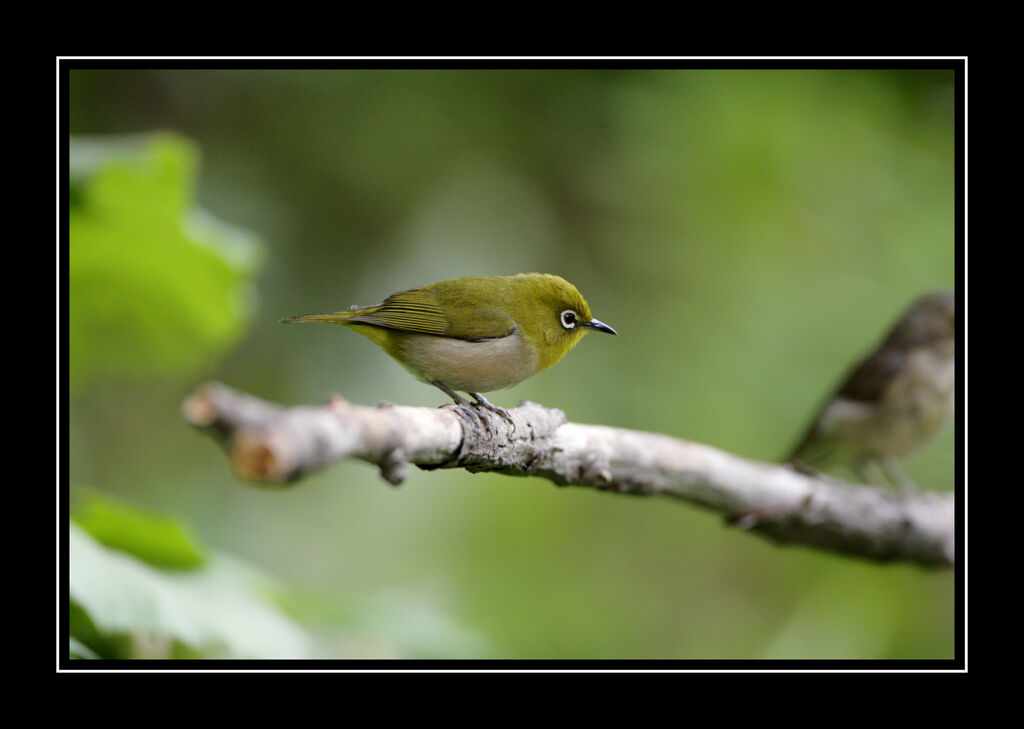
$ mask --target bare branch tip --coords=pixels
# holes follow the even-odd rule
[[[280,484],[293,480],[291,475],[285,471],[280,458],[272,443],[260,433],[241,431],[235,434],[230,447],[230,459],[235,473],[240,477],[250,482]]]
[[[234,469],[239,476],[251,481],[266,481],[269,474],[275,471],[274,464],[275,460],[272,451],[264,445],[254,445],[246,447],[235,447],[232,460]]]
[[[199,428],[206,428],[212,426],[218,418],[218,411],[210,396],[208,387],[202,386],[183,400],[181,407],[183,417],[190,424]]]

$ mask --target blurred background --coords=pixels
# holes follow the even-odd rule
[[[953,658],[954,572],[866,562],[800,547],[779,547],[725,525],[717,514],[672,501],[556,487],[544,480],[413,469],[401,488],[391,488],[365,462],[343,462],[286,490],[255,489],[235,479],[215,442],[184,424],[181,399],[208,378],[286,405],[324,402],[333,393],[360,404],[444,405],[443,394],[416,381],[368,341],[338,327],[281,327],[283,316],[375,303],[394,291],[461,275],[549,271],[573,281],[618,338],[588,337],[556,367],[489,399],[508,408],[524,398],[565,410],[570,420],[666,433],[765,461],[782,459],[838,380],[883,334],[915,296],[955,282],[955,92],[953,70],[343,70],[88,70],[80,60],[66,75],[70,206],[67,297],[70,392],[66,435],[74,527],[71,536],[72,653],[93,657],[170,655],[358,658],[807,659]],[[953,428],[904,463],[922,489],[951,491],[956,467]]]

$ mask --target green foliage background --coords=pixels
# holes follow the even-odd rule
[[[779,548],[723,525],[719,516],[677,503],[558,488],[541,480],[414,470],[404,486],[391,490],[366,464],[344,462],[283,492],[248,488],[233,478],[220,451],[185,425],[178,410],[182,397],[207,377],[285,404],[323,401],[334,392],[359,403],[443,404],[441,393],[418,383],[367,341],[337,328],[278,326],[280,317],[375,302],[396,290],[459,275],[546,271],[571,279],[619,338],[589,337],[555,368],[490,399],[507,406],[525,398],[564,409],[572,420],[663,432],[759,459],[778,459],[790,447],[827,392],[916,295],[955,282],[954,77],[949,70],[107,70],[72,69],[68,77],[71,179],[68,313],[71,390],[68,448],[71,482],[184,523],[218,558],[197,569],[206,574],[229,561],[275,577],[277,607],[311,636],[249,651],[339,657],[670,658],[951,658],[954,650],[954,574],[867,563],[801,548]],[[937,491],[954,488],[954,442],[952,430],[906,463],[920,485]],[[96,232],[110,203],[118,208],[114,238]],[[239,600],[223,608],[233,613],[263,610]]]

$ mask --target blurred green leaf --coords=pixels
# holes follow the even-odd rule
[[[71,139],[69,145],[69,326],[70,376],[73,387],[94,376],[154,373],[173,375],[191,372],[238,338],[249,315],[252,295],[248,283],[257,263],[258,249],[251,235],[218,222],[192,206],[199,154],[195,146],[180,136],[167,133],[108,140]]]
[[[85,645],[74,638],[69,638],[69,657],[72,659],[96,659],[100,657]]]
[[[317,630],[319,642],[335,644],[339,655],[379,658],[429,659],[455,659],[494,658],[503,654],[497,645],[487,637],[448,615],[429,600],[414,592],[392,592],[371,596],[307,592],[290,592],[283,601],[290,614]]]
[[[257,658],[300,658],[308,656],[309,640],[303,630],[272,605],[273,582],[249,566],[223,555],[213,555],[205,568],[182,572],[167,572],[159,570],[124,552],[104,547],[72,521],[69,526],[69,593],[73,610],[80,609],[79,620],[72,622],[72,636],[94,650],[97,641],[107,648],[102,657],[173,657],[189,651],[208,657]],[[86,625],[85,616],[95,627],[95,633],[86,628],[76,635],[74,625]]]
[[[368,635],[384,637],[395,645],[403,658],[446,659],[489,658],[501,655],[498,646],[484,636],[455,621],[413,593],[382,595],[366,599],[356,606],[354,617],[355,623]]]
[[[126,552],[154,566],[167,568],[190,569],[201,566],[206,558],[202,546],[186,525],[174,519],[149,513],[139,509],[110,499],[96,492],[88,491],[80,493],[80,502],[72,511],[72,518],[97,541],[106,546]]]

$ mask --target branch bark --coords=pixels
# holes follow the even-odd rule
[[[225,447],[238,477],[262,484],[287,484],[345,458],[358,458],[377,465],[384,479],[396,486],[405,479],[409,462],[423,469],[452,468],[545,478],[557,484],[589,487],[622,494],[671,496],[721,512],[728,523],[780,543],[802,544],[880,561],[908,561],[924,565],[949,567],[954,564],[955,509],[952,495],[922,492],[909,495],[802,474],[784,466],[748,460],[705,445],[658,434],[568,422],[563,412],[525,401],[510,411],[511,422],[475,406],[448,405],[437,409],[382,404],[375,407],[359,406],[335,397],[322,406],[281,407],[215,382],[204,384],[184,400],[181,408],[188,423],[215,436]]]

